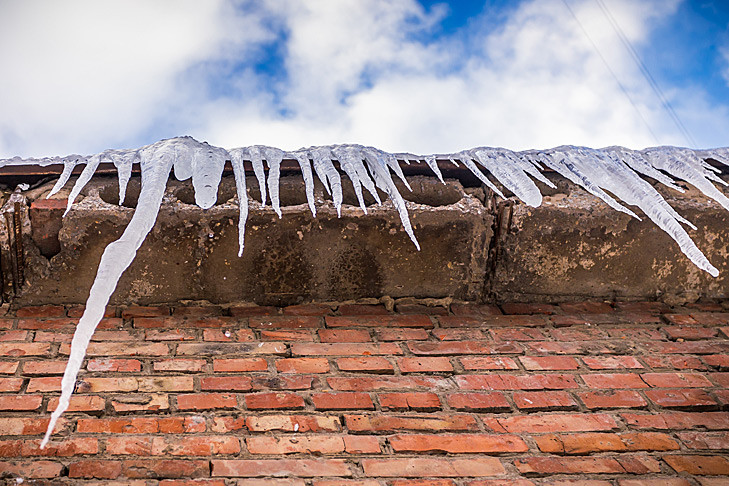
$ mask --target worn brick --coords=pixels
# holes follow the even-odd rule
[[[341,453],[345,450],[343,437],[337,436],[304,436],[298,435],[294,437],[278,436],[255,436],[247,438],[246,442],[248,450],[251,454],[267,454],[271,455],[276,454],[281,455],[298,453],[313,454],[334,454]]]
[[[245,424],[248,430],[252,432],[298,432],[302,433],[311,432],[336,432],[341,429],[339,417],[335,416],[309,415],[252,415],[245,418]]]
[[[332,310],[330,306],[325,304],[318,304],[311,303],[307,304],[293,305],[282,308],[283,315],[306,316],[322,316],[331,314]]]
[[[370,396],[366,393],[348,392],[342,393],[318,393],[312,394],[311,399],[314,405],[317,410],[341,410],[364,409],[374,409],[374,405]]]
[[[473,390],[481,390],[485,389],[494,390],[530,390],[553,389],[564,389],[579,388],[573,375],[563,374],[538,374],[520,375],[494,374],[484,375],[459,375],[454,378],[460,389]]]
[[[384,329],[375,329],[375,334],[378,340],[384,342],[393,341],[428,340],[428,331],[424,329],[412,328],[386,328]]]
[[[23,318],[31,317],[36,318],[47,318],[64,317],[67,315],[64,307],[60,305],[42,305],[40,306],[34,306],[18,308],[15,313],[16,317]]]
[[[88,419],[82,418],[78,419],[77,430],[80,433],[119,434],[173,434],[199,432],[205,432],[205,422],[203,417],[197,416],[181,416],[177,417],[131,417]]]
[[[473,417],[465,415],[436,415],[404,416],[400,417],[383,415],[366,416],[362,415],[345,415],[346,426],[352,432],[368,432],[375,433],[394,432],[406,430],[439,432],[444,431],[467,431],[476,429],[476,422]]]
[[[17,341],[24,341],[27,339],[29,332],[24,330],[8,330],[0,332],[0,342]]]
[[[321,343],[363,343],[372,341],[369,331],[360,329],[320,329],[318,333]]]
[[[570,394],[562,391],[538,391],[536,392],[515,392],[513,395],[514,404],[521,410],[540,411],[574,410],[579,406]]]
[[[417,453],[429,452],[462,453],[483,453],[488,454],[525,452],[529,449],[522,439],[515,435],[465,434],[449,435],[399,434],[388,438],[388,442],[396,453],[406,452]]]
[[[169,349],[167,344],[163,343],[145,343],[133,344],[121,342],[92,342],[87,349],[86,356],[100,356],[104,357],[113,356],[165,356],[169,354]],[[59,354],[68,355],[70,351],[70,344],[64,342],[59,349]]]
[[[456,316],[473,316],[477,317],[486,316],[498,315],[502,314],[501,310],[495,305],[483,304],[451,304],[450,311]]]
[[[642,380],[640,375],[630,373],[612,374],[596,373],[594,374],[582,374],[581,377],[587,386],[591,388],[602,389],[635,389],[646,388],[649,386]]]
[[[282,355],[287,352],[287,348],[286,344],[279,342],[243,343],[219,343],[212,342],[208,343],[182,343],[177,345],[177,354],[189,356],[210,356],[233,355],[258,355],[263,354]]]
[[[283,341],[287,342],[294,341],[314,342],[314,338],[311,331],[305,329],[303,330],[260,330],[261,341]]]
[[[687,448],[698,450],[725,450],[729,449],[729,432],[682,432],[677,434],[679,438]]]
[[[245,401],[247,408],[252,410],[273,409],[299,409],[304,408],[305,404],[303,398],[299,395],[292,393],[279,392],[277,393],[270,393],[250,394],[245,396]]]
[[[50,354],[50,344],[44,343],[11,342],[0,342],[0,356],[18,357],[25,356],[42,356]]]
[[[448,405],[455,410],[464,411],[489,412],[502,412],[509,411],[511,408],[508,402],[502,393],[496,392],[490,392],[486,393],[458,393],[448,395],[447,400]]]
[[[114,479],[118,477],[122,474],[122,465],[120,461],[104,460],[85,460],[73,462],[68,466],[68,475],[70,478],[99,479]]]
[[[315,377],[304,375],[259,376],[253,375],[251,382],[252,389],[256,391],[265,390],[305,390],[310,389],[314,386]],[[319,383],[318,377],[315,383]]]
[[[6,374],[10,375],[15,374],[18,368],[19,362],[15,361],[0,361],[0,374]],[[25,371],[24,374],[28,374]]]
[[[381,448],[378,437],[372,436],[356,436],[350,435],[343,437],[346,452],[352,454],[377,454],[381,452]]]
[[[426,376],[368,376],[364,377],[328,377],[327,382],[332,389],[342,391],[366,391],[386,389],[406,390],[407,389],[442,389],[450,386],[446,378],[441,378]]]
[[[448,309],[444,307],[436,306],[431,306],[419,304],[397,304],[395,308],[398,313],[403,314],[414,314],[437,315],[448,315]]]
[[[406,357],[397,359],[398,367],[402,373],[448,373],[453,371],[453,367],[448,358],[444,357]]]
[[[617,423],[610,415],[594,413],[590,414],[558,414],[540,415],[514,416],[495,419],[497,426],[511,433],[537,433],[566,432],[610,431],[617,427]],[[484,422],[488,428],[493,428],[489,421]]]
[[[394,366],[386,359],[381,357],[356,357],[354,358],[338,358],[336,361],[337,367],[342,371],[364,373],[394,373]]]
[[[497,329],[490,329],[489,332],[495,341],[538,341],[546,339],[546,337],[543,331],[537,328],[499,328]]]
[[[106,452],[113,455],[143,455],[200,456],[206,456],[226,454],[237,454],[241,450],[239,438],[233,437],[209,436],[176,437],[172,438],[161,436],[130,436],[126,437],[111,437],[106,440]]]
[[[67,410],[69,412],[77,412],[81,411],[85,412],[104,411],[106,403],[104,398],[96,395],[74,395],[71,396]],[[50,397],[47,408],[50,413],[57,408],[59,400],[58,397]]]
[[[127,395],[116,397],[110,401],[115,412],[153,411],[160,411],[169,409],[169,397],[165,394],[147,394],[133,395],[127,394]]]
[[[646,365],[655,369],[668,369],[683,370],[687,369],[696,370],[705,370],[709,368],[696,356],[684,355],[652,355],[650,356],[643,356],[642,358]]]
[[[249,317],[249,327],[252,329],[312,329],[323,327],[323,322],[320,317],[312,316],[267,316],[263,317]]]
[[[211,376],[209,377],[202,377],[200,380],[200,389],[203,391],[246,391],[251,390],[252,378],[245,376]]]
[[[0,411],[30,411],[39,409],[42,401],[42,396],[38,395],[0,395]]]
[[[713,409],[717,407],[716,403],[705,391],[697,389],[678,389],[676,390],[647,390],[645,393],[649,400],[661,407],[668,408],[685,409],[696,410]]]
[[[352,304],[342,304],[338,306],[337,311],[341,316],[360,316],[383,315],[390,315],[386,308],[382,305]]]
[[[580,455],[603,452],[667,451],[679,449],[679,444],[667,434],[646,432],[648,433],[626,433],[622,434],[606,433],[558,434],[549,434],[535,437],[536,444],[542,452],[557,454]]]
[[[276,368],[279,373],[289,373],[316,374],[327,373],[330,369],[328,361],[326,358],[289,358],[287,359],[281,359],[276,361]]]
[[[646,402],[638,392],[631,390],[600,390],[598,391],[582,392],[577,394],[579,398],[587,408],[592,410],[597,409],[622,408],[643,408],[647,406]]]
[[[408,347],[413,354],[420,355],[426,355],[436,356],[480,354],[486,355],[497,354],[519,354],[523,351],[517,344],[509,342],[500,343],[469,341],[446,341],[442,342],[409,342]]]
[[[227,359],[213,359],[213,372],[229,373],[244,372],[266,371],[268,368],[268,362],[263,358],[231,358]]]
[[[228,309],[231,316],[235,318],[241,318],[255,316],[265,316],[274,315],[278,314],[278,308],[270,306],[262,306],[250,305],[248,306],[232,306]]]
[[[142,365],[141,361],[134,359],[97,358],[95,359],[90,359],[87,364],[87,370],[97,372],[140,372]]]
[[[678,473],[685,473],[693,475],[729,475],[729,461],[726,457],[720,456],[686,455],[667,455],[662,457],[668,465]]]
[[[202,410],[228,408],[237,408],[237,402],[236,396],[232,394],[214,393],[201,393],[197,394],[182,394],[177,396],[177,405],[180,410]]]
[[[188,372],[199,372],[203,370],[207,363],[205,360],[195,359],[164,359],[166,360],[154,361],[153,366],[154,371]]]
[[[550,315],[559,312],[558,306],[548,304],[526,303],[505,303],[501,305],[502,311],[506,314],[541,314]]]
[[[339,459],[273,459],[269,460],[212,460],[212,477],[286,477],[290,476],[305,477],[331,476],[336,477],[347,477],[352,476],[352,470],[346,461]]]
[[[436,394],[428,392],[413,392],[409,393],[382,393],[377,395],[380,405],[383,410],[400,410],[431,411],[438,410],[441,406],[439,398]]]
[[[514,359],[509,357],[491,356],[477,357],[469,357],[459,358],[459,360],[464,369],[468,371],[483,370],[515,370],[519,369],[518,365]]]
[[[21,478],[38,479],[50,479],[59,477],[64,467],[62,463],[53,461],[41,460],[36,460],[32,461],[14,461],[12,462],[0,461],[0,469],[3,473]]]
[[[209,460],[179,459],[151,459],[149,460],[127,460],[123,461],[123,474],[128,478],[189,478],[208,477],[210,471]]]
[[[562,356],[523,356],[518,358],[519,360],[526,369],[531,371],[552,370],[574,370],[578,368],[579,364],[575,358]]]
[[[364,343],[293,343],[290,348],[293,356],[350,356],[363,355],[367,356],[376,355],[401,355],[403,352],[399,345],[392,343],[380,343],[376,344]]]
[[[373,327],[381,328],[388,327],[397,327],[408,328],[413,327],[418,328],[429,329],[434,327],[433,322],[429,316],[425,315],[385,315],[381,316],[326,316],[326,325],[328,328]]]
[[[585,365],[592,370],[615,369],[641,369],[645,367],[633,356],[591,356],[581,358]]]
[[[645,382],[652,387],[670,388],[685,387],[713,387],[712,383],[703,375],[691,373],[645,373],[640,375]]]
[[[505,470],[500,461],[496,458],[486,456],[476,459],[465,459],[451,458],[447,459],[433,458],[383,459],[363,459],[361,463],[366,475],[373,477],[453,477],[458,478],[465,477],[496,476],[505,474]]]

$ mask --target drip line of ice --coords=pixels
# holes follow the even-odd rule
[[[410,189],[398,162],[424,161],[437,177],[444,181],[436,160],[451,160],[456,166],[460,162],[497,195],[505,196],[488,174],[526,204],[535,207],[542,203],[542,195],[535,181],[554,187],[542,172],[546,166],[580,186],[615,209],[640,219],[629,206],[637,207],[659,227],[675,240],[681,250],[696,266],[716,277],[719,272],[698,248],[681,224],[697,228],[676,212],[643,176],[647,176],[668,187],[682,192],[676,179],[688,182],[729,210],[729,198],[713,183],[726,184],[706,160],[710,158],[729,166],[729,148],[698,151],[673,147],[659,147],[636,151],[620,147],[600,149],[566,146],[548,150],[516,152],[500,148],[481,147],[456,153],[427,155],[393,154],[371,147],[356,145],[317,146],[288,152],[272,147],[254,146],[228,150],[197,141],[189,136],[161,141],[135,150],[109,150],[90,156],[0,160],[0,166],[63,164],[63,172],[48,197],[63,189],[77,164],[85,166],[70,193],[68,209],[102,162],[112,162],[118,170],[120,205],[123,200],[134,162],[141,165],[142,186],[136,210],[123,235],[105,249],[86,306],[73,338],[69,360],[62,381],[62,391],[58,406],[52,415],[42,446],[46,445],[60,415],[67,409],[87,347],[121,275],[132,262],[140,246],[155,223],[171,170],[179,181],[192,179],[196,204],[204,209],[214,206],[226,160],[232,163],[239,204],[239,257],[243,251],[248,207],[244,162],[251,162],[260,190],[262,206],[270,198],[273,210],[281,217],[279,190],[280,165],[283,159],[295,159],[300,165],[310,211],[316,216],[314,200],[314,175],[332,196],[337,213],[341,216],[342,196],[342,177],[333,162],[337,162],[352,184],[360,206],[365,213],[364,189],[380,204],[379,190],[386,195],[398,212],[405,231],[419,250],[419,246],[410,222],[406,205],[392,177],[393,173]],[[269,169],[267,178],[264,161]]]

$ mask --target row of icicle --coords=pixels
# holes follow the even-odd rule
[[[131,263],[146,236],[155,224],[171,169],[178,180],[192,179],[196,204],[206,210],[214,205],[226,161],[232,164],[239,204],[239,256],[243,253],[248,206],[244,161],[251,163],[260,188],[262,205],[269,197],[273,210],[281,217],[279,194],[280,165],[283,159],[295,159],[300,167],[310,211],[316,216],[314,200],[314,173],[332,197],[337,211],[341,216],[342,178],[333,161],[349,177],[361,208],[366,213],[362,187],[381,203],[377,188],[387,195],[398,212],[405,231],[419,250],[419,245],[410,223],[406,205],[392,178],[392,172],[410,189],[398,162],[424,161],[438,178],[444,181],[436,160],[448,160],[466,167],[485,185],[503,198],[503,192],[485,175],[484,170],[526,204],[535,207],[542,203],[542,195],[534,180],[555,187],[542,173],[545,167],[553,170],[607,203],[610,207],[640,219],[627,205],[636,206],[659,227],[674,239],[683,253],[698,267],[716,278],[718,271],[698,248],[681,224],[695,230],[695,226],[676,212],[650,183],[640,176],[646,176],[679,192],[684,192],[675,179],[688,182],[729,211],[729,198],[713,184],[728,185],[719,176],[720,171],[707,162],[709,158],[729,166],[729,148],[698,151],[674,147],[659,147],[636,151],[620,147],[600,149],[566,146],[551,149],[516,152],[500,148],[480,147],[451,154],[419,155],[389,153],[375,148],[357,145],[320,146],[289,152],[266,146],[253,146],[228,150],[197,141],[190,137],[181,137],[161,141],[135,150],[109,150],[90,156],[74,156],[37,159],[11,159],[0,161],[0,166],[63,164],[63,172],[48,197],[63,189],[76,165],[86,165],[69,194],[67,211],[103,161],[113,163],[118,172],[120,205],[124,199],[133,164],[140,164],[142,184],[136,210],[122,236],[105,249],[82,316],[73,337],[69,359],[62,381],[62,393],[41,445],[45,447],[60,415],[67,409],[87,347],[121,275]],[[264,161],[269,169],[266,177]]]

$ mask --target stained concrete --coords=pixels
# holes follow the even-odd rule
[[[417,251],[403,230],[396,212],[389,202],[379,206],[368,196],[368,216],[356,206],[356,196],[346,180],[342,217],[338,219],[330,197],[319,184],[315,188],[318,216],[313,218],[306,204],[303,182],[298,174],[281,178],[282,219],[255,201],[260,195],[254,178],[248,177],[250,209],[244,256],[237,258],[237,205],[232,177],[222,180],[218,204],[205,212],[194,205],[191,184],[171,181],[156,225],[122,279],[111,303],[140,304],[202,299],[217,303],[244,301],[267,305],[286,305],[309,301],[336,301],[386,297],[445,298],[468,301],[556,302],[580,299],[661,300],[676,304],[703,298],[721,299],[729,297],[729,212],[691,188],[684,194],[660,188],[670,204],[699,228],[688,233],[721,273],[714,279],[694,266],[680,251],[674,241],[647,219],[641,222],[615,210],[559,176],[550,174],[558,189],[542,187],[545,197],[542,207],[530,208],[512,197],[502,202],[481,187],[464,187],[455,179],[443,185],[431,177],[411,177],[412,194],[401,186],[422,251]],[[26,229],[26,283],[16,301],[18,305],[85,302],[105,245],[119,237],[131,217],[139,191],[139,179],[132,179],[124,206],[118,207],[118,188],[114,178],[100,178],[91,182],[72,211],[63,220],[53,203],[43,212],[40,202],[54,181],[25,194],[31,204],[30,223]]]

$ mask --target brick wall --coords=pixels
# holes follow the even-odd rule
[[[729,314],[716,304],[672,309],[660,303],[580,303],[557,306],[508,304],[499,307],[453,304],[449,309],[407,305],[390,314],[379,306],[309,305],[279,309],[267,307],[147,307],[109,309],[90,347],[70,410],[64,415],[49,447],[41,452],[39,443],[57,399],[72,332],[82,309],[75,307],[51,306],[21,309],[0,319],[0,475],[13,485],[18,477],[34,483],[73,484],[316,486],[670,485],[729,485]]]

